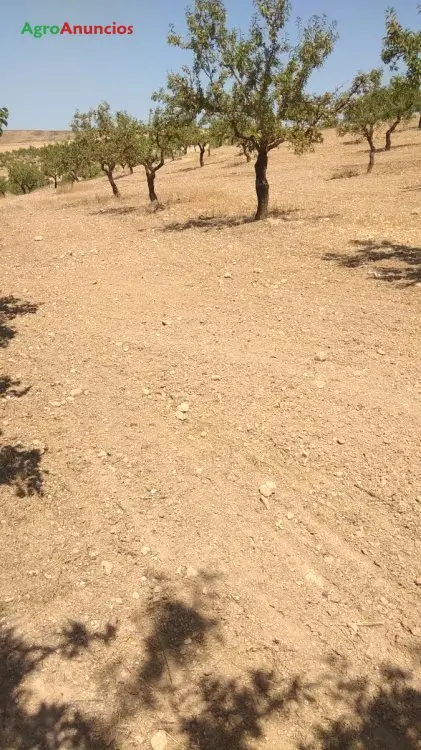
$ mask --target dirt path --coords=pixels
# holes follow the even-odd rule
[[[166,747],[206,750],[296,749],[413,750],[421,746],[421,592],[420,369],[421,253],[419,170],[421,165],[420,134],[414,128],[399,135],[400,148],[378,158],[377,175],[329,181],[335,166],[365,165],[361,146],[339,146],[332,134],[316,153],[300,159],[280,149],[269,166],[275,215],[260,226],[239,220],[253,205],[252,165],[243,165],[230,148],[215,152],[204,170],[186,171],[195,165],[195,154],[168,165],[156,188],[166,207],[155,215],[145,214],[143,174],[121,178],[122,202],[112,203],[103,180],[79,186],[70,194],[45,191],[0,203],[1,313],[1,586],[0,703],[2,748],[35,748],[49,734],[53,747],[112,748]],[[263,503],[258,488],[266,481],[276,482],[276,492]]]

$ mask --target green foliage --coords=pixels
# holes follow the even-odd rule
[[[406,68],[406,76],[408,80],[415,88],[419,88],[421,84],[421,30],[413,30],[403,27],[397,19],[396,12],[392,7],[386,13],[386,32],[383,40],[382,61],[390,66],[394,70],[398,70],[398,64],[403,63]]]
[[[0,196],[2,196],[4,197],[9,188],[8,187],[8,182],[6,178],[2,176],[0,176]]]
[[[387,89],[381,85],[382,72],[378,69],[374,69],[369,75],[369,83],[365,86],[364,93],[349,103],[344,112],[343,118],[338,126],[338,131],[339,135],[343,135],[347,133],[362,136],[370,142],[379,128],[387,121],[388,117],[387,107],[388,103]]]
[[[66,154],[68,148],[67,143],[55,143],[42,147],[39,151],[39,156],[41,169],[45,177],[53,180],[55,187],[57,187],[59,179],[65,174],[67,165]]]
[[[316,97],[306,92],[312,73],[321,67],[335,46],[336,34],[333,25],[329,25],[324,17],[313,16],[306,27],[300,27],[298,43],[291,45],[284,31],[290,14],[289,0],[255,0],[255,12],[246,36],[236,29],[228,29],[225,6],[221,0],[196,0],[194,8],[186,11],[187,35],[185,40],[171,29],[168,39],[170,44],[189,51],[194,59],[191,69],[184,67],[181,73],[169,75],[167,84],[168,95],[174,109],[192,116],[203,112],[210,116],[222,117],[227,120],[238,143],[245,142],[262,157],[256,164],[260,172],[260,185],[267,198],[268,186],[266,178],[267,152],[284,142],[289,142],[297,153],[303,153],[322,140],[321,125],[325,123],[329,112],[336,112],[344,107],[361,83],[361,78],[356,79],[348,95],[324,94]],[[267,212],[267,204],[265,210],[255,217],[262,218]],[[259,199],[258,180],[256,186]]]
[[[137,143],[138,163],[150,169],[157,168],[158,163],[163,166],[165,159],[179,149],[186,137],[186,131],[179,133],[179,121],[175,119],[172,111],[164,107],[158,107],[150,111],[148,122],[141,126]]]
[[[420,91],[406,78],[398,76],[392,78],[391,82],[386,91],[386,99],[385,103],[387,119],[392,123],[396,121],[401,122],[405,122],[409,121],[414,112],[418,110],[421,100]]]
[[[408,121],[419,104],[419,92],[407,78],[397,76],[393,78],[388,86],[381,86],[381,78],[382,74],[380,70],[374,70],[369,75],[369,84],[365,86],[365,92],[346,107],[344,116],[338,127],[339,135],[350,133],[364,138],[368,141],[371,150],[374,150],[374,138],[386,123],[389,127],[387,132],[386,149],[390,149],[390,137],[399,123]]]
[[[37,149],[31,148],[27,149],[20,149],[14,152],[10,152],[6,161],[9,176],[8,181],[8,190],[15,194],[26,194],[46,185],[47,181],[40,167],[40,161],[37,155]]]
[[[98,176],[102,170],[98,163],[93,160],[90,150],[89,143],[83,138],[77,138],[66,143],[63,152],[63,168],[64,166],[63,177],[64,181],[70,181],[74,182],[80,179],[89,179]]]
[[[7,108],[2,107],[4,108],[0,108],[0,136],[2,135],[3,129],[3,128],[7,127],[8,119],[8,112]]]
[[[228,120],[222,116],[215,116],[210,119],[210,123],[207,131],[210,144],[214,147],[221,147],[226,142],[234,142],[234,134]]]
[[[306,93],[306,87],[313,72],[321,67],[333,48],[336,37],[333,26],[327,25],[325,18],[312,17],[307,27],[301,29],[299,41],[294,47],[289,44],[284,33],[284,28],[289,16],[289,3],[284,0],[255,0],[256,12],[251,22],[248,37],[244,37],[237,29],[227,29],[226,13],[222,0],[196,0],[195,8],[186,12],[188,32],[186,41],[172,31],[169,36],[170,44],[192,51],[194,63],[191,71],[184,66],[182,74],[168,76],[168,88],[175,106],[182,111],[198,112],[203,111],[225,117],[238,138],[251,140],[270,149],[287,139],[300,153],[320,138],[317,128],[323,114],[323,108],[332,103],[333,96],[314,97]]]
[[[140,123],[126,112],[122,111],[116,113],[117,142],[119,155],[119,162],[123,168],[128,165],[132,170],[138,163],[138,140],[141,129]]]
[[[117,125],[116,117],[112,115],[110,105],[103,101],[96,109],[92,109],[85,113],[76,112],[71,125],[72,130],[75,134],[74,147],[75,154],[84,162],[86,168],[94,162],[98,163],[104,171],[113,171],[122,158],[120,132]]]

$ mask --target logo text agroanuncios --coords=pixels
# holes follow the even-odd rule
[[[40,38],[48,34],[59,35],[85,35],[89,36],[94,35],[132,35],[134,31],[133,25],[119,25],[115,22],[108,25],[72,25],[67,22],[65,22],[60,25],[37,25],[33,26],[27,21],[22,28],[20,33],[23,35],[27,34],[36,38]]]

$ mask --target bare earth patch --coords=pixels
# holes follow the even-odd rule
[[[211,750],[415,750],[421,746],[420,337],[421,289],[421,132],[413,127],[395,135],[396,149],[379,156],[372,176],[363,175],[367,158],[362,145],[343,145],[332,132],[314,154],[298,158],[282,146],[269,160],[272,216],[262,224],[248,221],[254,210],[253,168],[227,147],[214,152],[201,170],[195,153],[164,166],[155,187],[164,210],[149,214],[143,169],[120,179],[121,201],[112,200],[106,178],[80,184],[67,193],[45,189],[31,195],[0,200],[0,409],[0,746],[6,750],[37,748]],[[340,169],[360,172],[351,179],[330,179]]]

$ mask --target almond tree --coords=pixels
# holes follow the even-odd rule
[[[338,133],[342,135],[349,133],[361,136],[367,140],[369,147],[369,161],[367,173],[371,172],[374,166],[376,150],[375,137],[388,118],[388,103],[387,89],[381,86],[382,70],[376,69],[369,74],[369,81],[363,94],[349,103],[345,110],[343,118],[338,127]]]
[[[391,150],[391,137],[399,124],[409,122],[414,112],[419,105],[420,98],[417,90],[405,77],[397,76],[392,78],[391,82],[385,93],[386,97],[385,101],[386,113],[389,126],[386,133],[385,151]]]
[[[143,165],[145,171],[150,201],[158,208],[159,202],[155,190],[155,180],[157,171],[164,166],[166,157],[179,145],[177,130],[177,123],[174,119],[172,113],[164,109],[158,107],[150,112],[148,122],[140,127],[137,143],[137,163]]]
[[[71,125],[72,130],[75,134],[75,151],[84,154],[85,163],[97,162],[108,179],[114,196],[119,197],[120,193],[114,179],[114,171],[116,167],[122,160],[122,133],[117,117],[112,115],[110,105],[103,101],[96,109],[92,109],[85,113],[76,112]]]
[[[255,170],[255,183],[257,198],[256,220],[263,219],[268,215],[269,197],[269,184],[267,178],[268,156],[271,150],[287,141],[297,153],[303,153],[322,140],[320,126],[329,109],[333,111],[345,107],[347,101],[358,88],[358,80],[347,96],[338,97],[328,93],[318,96],[308,94],[307,89],[312,73],[321,67],[333,49],[336,38],[333,25],[328,25],[325,18],[313,16],[306,27],[301,28],[297,44],[293,47],[287,40],[285,29],[290,13],[289,0],[254,0],[256,11],[251,21],[247,37],[236,29],[228,29],[224,0],[195,0],[195,7],[186,11],[187,35],[184,39],[171,28],[168,40],[171,45],[190,51],[193,58],[192,68],[183,67],[181,73],[169,75],[167,85],[169,94],[182,111],[189,111],[193,114],[205,113],[209,116],[222,116],[228,120],[236,138],[256,153]]]
[[[421,84],[421,30],[414,30],[403,27],[398,20],[394,8],[389,8],[386,13],[386,32],[383,41],[382,59],[384,63],[388,64],[392,70],[397,71],[399,63],[403,64],[407,70],[405,72],[408,83],[414,87],[415,90],[418,94]],[[421,128],[421,115],[419,121],[419,128]],[[421,11],[421,6],[418,6],[420,13]]]
[[[4,108],[0,108],[0,136],[2,135],[3,129],[3,128],[7,127],[8,121],[8,111],[7,109],[3,107]]]
[[[207,128],[202,126],[201,123],[192,123],[187,129],[189,141],[189,145],[197,146],[199,149],[199,161],[200,167],[204,167],[204,157],[207,145],[210,144],[210,135]]]
[[[137,151],[137,141],[140,130],[140,122],[124,111],[116,113],[116,123],[118,131],[118,136],[121,164],[123,168],[127,165],[131,174],[133,174],[134,168],[139,162],[137,160],[138,156]]]
[[[56,143],[43,146],[39,151],[39,155],[41,170],[46,177],[53,180],[54,188],[57,188],[59,179],[62,177],[66,170],[66,161],[65,154],[67,147],[67,143]]]
[[[40,168],[40,162],[37,148],[20,149],[4,154],[2,160],[2,164],[8,169],[8,189],[15,194],[26,194],[46,185],[46,180]]]

